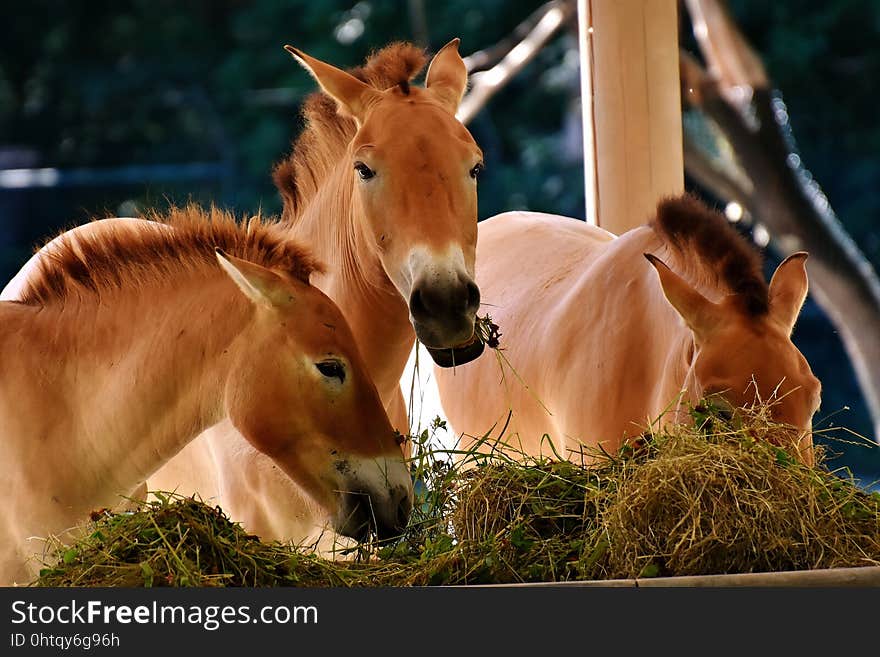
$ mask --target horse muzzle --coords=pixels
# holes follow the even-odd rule
[[[469,362],[481,354],[484,347],[476,329],[476,313],[480,304],[480,291],[475,282],[466,274],[456,273],[448,278],[437,277],[429,283],[424,281],[414,286],[409,302],[411,320],[418,339],[428,350],[435,363],[443,367],[451,367]]]
[[[367,540],[372,533],[381,541],[400,536],[406,528],[413,505],[413,488],[410,470],[399,454],[392,456],[374,458],[352,457],[339,460],[334,465],[334,471],[340,475],[336,482],[336,510],[333,520],[334,529],[340,534],[362,541]]]
[[[425,347],[437,366],[449,368],[465,364],[476,359],[483,353],[485,346],[476,329],[476,321],[475,328],[471,340],[456,346],[448,348]]]
[[[386,541],[402,535],[409,520],[412,508],[412,492],[401,485],[389,491],[389,499],[380,501],[366,491],[358,490],[340,492],[340,508],[335,525],[336,532],[362,542],[368,540],[371,534],[375,534],[379,541]]]

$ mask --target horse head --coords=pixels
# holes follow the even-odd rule
[[[363,540],[372,528],[380,539],[399,535],[407,523],[412,506],[412,481],[394,432],[348,326],[337,306],[315,287],[293,277],[217,251],[219,264],[254,307],[250,330],[242,334],[226,386],[225,401],[230,420],[250,443],[270,458],[332,515],[334,528],[342,534]]]
[[[483,167],[483,155],[467,129],[454,117],[467,84],[467,71],[454,40],[442,48],[431,61],[423,88],[413,86],[405,79],[385,90],[378,89],[341,70],[309,56],[290,46],[285,47],[335,101],[339,112],[352,118],[358,127],[346,155],[362,232],[378,255],[385,273],[408,306],[410,319],[417,337],[440,362],[444,355],[459,364],[474,359],[483,349],[475,334],[475,321],[481,295],[473,277],[477,235],[477,179]]]
[[[658,273],[664,294],[693,334],[694,351],[685,385],[693,397],[712,396],[723,401],[733,412],[767,401],[774,421],[791,427],[797,434],[794,440],[801,459],[812,465],[812,418],[820,403],[821,384],[813,374],[807,361],[791,340],[791,334],[808,290],[808,281],[805,266],[807,253],[795,253],[781,263],[770,281],[767,312],[749,312],[734,293],[715,303],[706,298],[655,256],[645,254]]]

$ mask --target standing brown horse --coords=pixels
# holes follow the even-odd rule
[[[478,279],[492,317],[500,326],[505,357],[520,379],[488,358],[454,369],[436,372],[443,407],[455,431],[463,433],[466,448],[495,427],[495,438],[512,410],[503,441],[517,452],[553,455],[543,436],[548,435],[557,454],[571,454],[584,445],[600,445],[611,451],[638,434],[678,400],[691,401],[715,392],[735,409],[750,406],[759,399],[770,402],[774,418],[797,429],[800,457],[812,463],[811,419],[819,404],[820,384],[789,337],[808,289],[804,253],[794,254],[780,265],[767,288],[756,253],[721,217],[690,196],[662,201],[652,223],[616,236],[571,218],[515,211],[481,222],[477,259]],[[663,422],[676,418],[676,413],[666,413]]]
[[[316,269],[312,257],[274,225],[253,219],[245,227],[219,211],[209,215],[192,209],[174,212],[162,223],[142,221],[135,231],[126,223],[56,240],[49,256],[41,259],[22,290],[19,302],[0,301],[0,479],[4,496],[0,509],[0,584],[30,581],[39,562],[26,564],[28,556],[42,552],[37,536],[62,535],[86,519],[92,509],[116,504],[198,434],[219,422],[228,422],[285,477],[291,478],[342,534],[362,539],[372,526],[379,536],[397,535],[406,524],[412,504],[412,484],[388,418],[341,312],[324,294],[308,283]]]

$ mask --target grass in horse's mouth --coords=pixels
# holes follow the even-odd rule
[[[553,581],[816,569],[832,567],[880,565],[880,494],[862,491],[850,477],[828,471],[820,449],[815,469],[799,464],[788,451],[768,441],[776,429],[761,410],[732,422],[705,402],[692,410],[698,424],[650,434],[615,454],[590,454],[597,462],[587,468],[567,461],[530,460],[520,463],[499,456],[459,455],[467,466],[449,461],[449,452],[429,451],[430,430],[414,437],[418,455],[413,464],[418,497],[408,531],[395,545],[372,548],[369,559],[333,562],[285,545],[261,542],[227,519],[222,511],[188,498],[164,498],[130,514],[99,513],[88,537],[74,546],[58,546],[58,564],[43,570],[38,586],[275,586],[389,586]]]
[[[493,349],[500,349],[500,340],[501,334],[498,326],[492,321],[491,316],[487,314],[483,317],[477,317],[475,325],[475,333],[478,339],[487,346]]]
[[[481,356],[486,346],[496,350],[500,350],[500,340],[501,334],[497,325],[493,323],[488,314],[483,317],[476,316],[473,334],[469,341],[451,348],[440,348],[426,347],[435,364],[447,368],[465,364]]]

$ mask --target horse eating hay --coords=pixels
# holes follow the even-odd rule
[[[141,222],[135,231],[123,224],[57,241],[31,272],[18,302],[0,302],[0,469],[5,497],[0,512],[0,580],[5,584],[29,580],[34,572],[28,558],[41,552],[31,537],[67,533],[94,508],[114,506],[199,433],[225,419],[332,517],[337,531],[360,539],[373,527],[381,537],[399,533],[407,522],[412,502],[411,479],[390,424],[345,319],[335,305],[308,281],[317,268],[311,256],[275,225],[255,218],[242,227],[223,212],[204,213],[191,208],[173,212],[163,223]]]
[[[504,357],[528,389],[507,371],[499,373],[497,361],[484,358],[453,370],[436,370],[442,405],[454,429],[463,435],[466,448],[510,419],[501,441],[513,451],[550,457],[555,453],[581,458],[580,447],[587,444],[614,451],[627,439],[638,436],[661,414],[665,423],[678,415],[663,412],[679,400],[684,403],[712,393],[735,410],[766,400],[775,421],[794,427],[796,451],[805,462],[813,462],[811,422],[820,400],[820,384],[789,337],[808,290],[804,252],[790,256],[777,269],[768,288],[755,253],[723,218],[689,195],[660,202],[654,222],[617,236],[574,219],[537,213],[512,211],[480,223],[477,263],[479,285],[503,336]],[[491,438],[482,448],[493,446]]]
[[[482,168],[482,153],[455,113],[467,83],[467,72],[454,40],[438,51],[429,64],[424,87],[409,84],[428,61],[424,51],[407,43],[394,43],[372,55],[365,66],[346,73],[288,46],[288,50],[317,81],[323,91],[308,98],[302,110],[307,122],[290,155],[276,167],[274,177],[284,202],[283,225],[327,265],[324,272],[316,273],[311,281],[337,304],[348,321],[368,371],[396,429],[408,434],[408,421],[399,383],[416,336],[440,362],[461,364],[479,356],[483,346],[473,333],[480,292],[473,280],[477,226],[477,178]],[[229,422],[221,422],[185,447],[149,480],[150,489],[194,493],[222,506],[229,516],[263,538],[301,542],[326,540],[321,527],[326,519],[292,480],[280,474],[274,464],[251,446]],[[42,254],[37,254],[5,289],[2,298],[16,299]],[[110,218],[92,226],[94,230],[138,230],[141,222]],[[75,240],[83,229],[75,229],[70,237]]]

